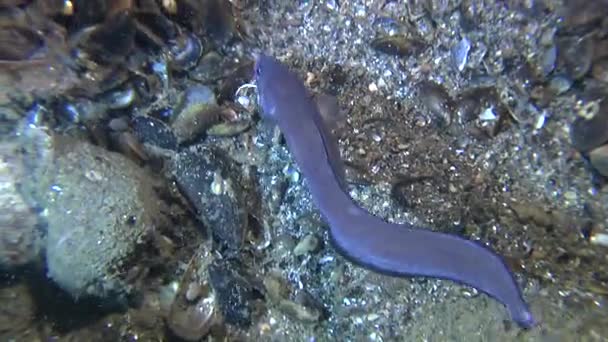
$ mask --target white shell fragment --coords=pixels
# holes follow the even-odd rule
[[[483,110],[479,117],[481,121],[493,121],[497,119],[497,117],[495,113],[494,112],[494,108],[495,107],[491,106]]]
[[[544,126],[546,119],[547,114],[546,111],[543,111],[538,117],[535,123],[534,129],[537,131],[541,129]]]
[[[603,246],[608,247],[608,234],[604,233],[595,233],[597,234],[593,234],[590,239],[591,243]]]
[[[463,71],[464,68],[467,62],[469,52],[471,48],[470,41],[464,36],[460,41],[460,42],[453,46],[451,53],[453,62],[458,71]]]

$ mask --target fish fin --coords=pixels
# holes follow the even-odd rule
[[[340,112],[340,111],[336,97],[324,94],[316,94],[314,99],[322,121],[322,127],[319,128],[326,147],[326,151],[329,162],[343,190],[347,191],[347,185],[345,167],[339,151],[338,138],[335,132],[343,121],[345,117]]]

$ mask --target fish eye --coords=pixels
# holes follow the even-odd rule
[[[256,77],[260,76],[262,71],[261,69],[262,69],[260,65],[259,64],[255,66],[255,75]]]

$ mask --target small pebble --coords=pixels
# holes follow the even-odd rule
[[[298,321],[309,323],[313,323],[318,322],[321,316],[319,311],[313,309],[299,304],[289,300],[282,300],[279,304],[279,308],[287,315]]]
[[[546,119],[546,113],[544,110],[538,117],[535,124],[535,130],[539,130],[544,126]]]
[[[275,253],[280,256],[287,255],[288,253],[289,252],[293,250],[295,246],[294,247],[295,243],[292,237],[288,234],[281,234],[273,241],[274,247],[274,253]]]
[[[494,112],[494,108],[491,106],[483,110],[483,111],[480,115],[480,120],[485,121],[492,121],[497,119],[497,117],[495,113]]]
[[[567,200],[572,201],[576,201],[577,197],[577,194],[573,191],[566,191],[564,194],[564,198]]]
[[[216,172],[214,175],[214,178],[211,185],[211,192],[216,195],[221,195],[224,191],[223,180],[220,174]]]
[[[555,92],[557,94],[555,95],[560,95],[569,90],[572,84],[572,80],[569,78],[563,75],[558,75],[553,77],[552,77],[549,83],[549,89]]]
[[[296,168],[292,165],[288,164],[284,167],[283,172],[283,174],[288,178],[290,182],[294,183],[298,183],[300,179],[300,174]]]
[[[119,132],[125,131],[129,128],[129,124],[126,117],[118,117],[120,118],[115,118],[111,120],[108,124],[108,129],[109,127],[112,131]]]
[[[311,234],[310,234],[305,237],[298,243],[294,249],[294,255],[299,256],[307,254],[316,250],[319,244],[319,240],[315,235]]]
[[[372,321],[373,321],[377,320],[380,316],[376,314],[372,314],[374,313],[367,315],[367,320],[371,322]]]
[[[188,287],[187,291],[186,292],[186,299],[191,302],[195,301],[200,296],[201,292],[201,288],[199,284],[195,282],[191,282]]]
[[[606,247],[608,247],[608,234],[604,233],[595,233],[597,234],[593,234],[590,238],[591,243],[599,245]]]
[[[237,99],[237,103],[238,103],[245,108],[248,108],[250,104],[250,101],[248,97],[244,96],[239,96]]]

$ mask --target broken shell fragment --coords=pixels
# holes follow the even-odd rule
[[[380,52],[392,55],[403,57],[418,53],[423,48],[425,44],[420,40],[415,39],[405,36],[398,35],[394,36],[382,36],[374,39],[371,43],[371,47]]]
[[[208,263],[212,261],[212,257],[207,248],[203,247],[200,251],[193,255],[190,261],[187,269],[181,279],[167,318],[167,323],[169,328],[174,334],[183,339],[189,341],[197,341],[206,336],[214,325],[220,322],[220,317],[217,305],[216,294],[210,285],[208,279],[208,273],[206,270]],[[188,290],[194,287],[197,287],[196,299]]]
[[[493,121],[497,119],[499,117],[495,114],[494,107],[492,106],[485,108],[481,113],[479,117],[480,120],[483,121]]]
[[[313,234],[309,234],[302,239],[295,247],[293,251],[294,255],[299,256],[305,255],[314,252],[319,246],[319,239]]]
[[[439,127],[445,127],[450,125],[452,121],[453,104],[453,100],[443,86],[434,82],[428,81],[424,81],[419,84],[419,92],[422,103],[433,116],[434,116]]]
[[[550,81],[549,82],[549,89],[557,95],[560,95],[569,90],[572,84],[572,80],[566,76],[564,75],[557,75],[553,77],[552,77]]]
[[[606,232],[594,232],[590,237],[590,242],[594,244],[599,245],[606,247],[608,247],[608,233]]]
[[[540,57],[539,66],[540,70],[539,70],[543,77],[547,76],[554,70],[556,62],[557,56],[557,49],[555,45],[552,45],[544,50],[539,57]]]
[[[469,40],[464,36],[452,49],[451,53],[452,59],[454,65],[458,71],[463,71],[465,66],[467,62],[469,52],[471,48],[471,44]]]
[[[594,168],[601,174],[606,177],[608,177],[608,145],[603,145],[603,146],[593,149],[589,154],[590,161]]]

